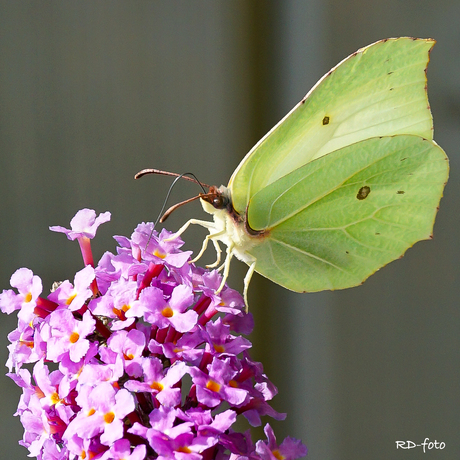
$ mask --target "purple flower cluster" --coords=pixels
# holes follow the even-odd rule
[[[222,280],[218,272],[205,270],[190,263],[190,253],[179,250],[183,243],[179,238],[168,241],[172,234],[165,230],[152,234],[153,224],[140,224],[130,238],[117,236],[117,254],[106,252],[95,267],[89,243],[100,224],[110,219],[110,212],[97,216],[93,210],[83,209],[71,221],[71,231],[61,227],[51,227],[52,231],[64,232],[70,240],[78,239],[86,266],[76,274],[73,282],[56,283],[47,298],[42,296],[42,281],[27,268],[18,269],[11,277],[11,286],[16,290],[5,290],[0,296],[0,308],[5,314],[18,310],[18,328],[9,334],[9,375],[23,391],[17,411],[25,430],[21,444],[30,450],[30,456],[45,460],[72,459],[119,459],[132,460],[172,458],[182,460],[245,458],[270,460],[293,459],[306,455],[306,447],[299,441],[288,437],[278,446],[270,425],[265,426],[266,441],[251,442],[250,429],[242,434],[231,429],[239,415],[245,417],[252,426],[260,425],[262,415],[283,419],[267,402],[278,392],[263,372],[262,364],[251,361],[248,353],[251,343],[239,334],[249,334],[253,327],[252,315],[245,313],[242,295],[226,286],[217,296],[215,292]]]

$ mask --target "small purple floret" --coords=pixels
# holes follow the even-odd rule
[[[85,208],[77,212],[70,222],[71,228],[70,230],[60,226],[51,226],[50,230],[66,234],[69,240],[74,240],[81,237],[85,237],[90,239],[94,238],[98,228],[101,224],[109,221],[112,213],[108,212],[103,213],[96,217],[96,212],[93,210]]]

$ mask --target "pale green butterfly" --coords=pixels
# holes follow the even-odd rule
[[[190,224],[199,224],[210,231],[194,262],[202,256],[210,240],[217,250],[217,260],[210,268],[220,264],[219,240],[227,246],[222,282],[218,290],[222,289],[228,277],[231,258],[235,256],[250,266],[244,281],[244,298],[247,306],[247,293],[250,280],[255,271],[284,287],[297,292],[309,292],[349,288],[360,284],[381,267],[399,257],[417,241],[431,238],[434,220],[448,175],[448,160],[444,152],[433,140],[433,124],[426,89],[426,70],[430,51],[436,41],[429,39],[398,38],[383,40],[358,50],[327,73],[294,109],[263,137],[243,159],[233,174],[227,187],[210,187],[208,193],[199,195],[204,210],[213,215],[214,222],[190,219],[172,238],[182,234]]]

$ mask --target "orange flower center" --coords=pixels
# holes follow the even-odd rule
[[[105,423],[110,424],[112,423],[115,418],[115,414],[113,412],[109,412],[104,415],[104,419]]]
[[[79,334],[76,332],[72,332],[69,338],[69,341],[72,343],[76,343],[79,339]]]
[[[61,401],[60,400],[59,396],[57,392],[54,392],[51,396],[51,398],[50,398],[53,404],[56,404]]]
[[[154,382],[151,383],[150,387],[154,390],[158,391],[159,392],[163,390],[164,386],[159,382],[154,381]]]
[[[153,251],[153,255],[155,255],[155,256],[160,258],[163,259],[166,257],[166,254],[162,252],[161,253],[158,249],[155,249],[154,253]]]
[[[212,380],[208,380],[207,385],[206,383],[206,388],[210,390],[210,391],[217,392],[220,390],[221,386],[221,385],[216,382]]]
[[[76,293],[74,294],[67,298],[69,299],[66,300],[66,304],[69,305],[71,304],[74,299],[77,295]]]
[[[225,347],[222,345],[220,345],[214,344],[214,348],[216,352],[221,353],[223,353],[225,351]]]

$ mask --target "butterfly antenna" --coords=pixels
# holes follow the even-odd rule
[[[160,223],[163,223],[169,216],[175,210],[183,205],[187,204],[200,198],[204,195],[200,193],[199,195],[193,197],[178,203],[172,206],[165,212],[164,213],[159,220]]]
[[[145,249],[146,250],[153,234],[154,229],[159,222],[163,223],[174,210],[183,205],[199,198],[201,194],[172,206],[163,214],[165,208],[173,188],[179,179],[186,179],[199,185],[205,194],[207,193],[204,187],[210,188],[210,186],[199,181],[195,175],[190,172],[179,174],[161,170],[153,169],[145,169],[138,172],[133,178],[138,179],[148,174],[153,174],[171,176],[175,177],[168,191],[162,207],[155,222],[147,242]]]
[[[202,189],[204,194],[206,191],[204,186],[196,177],[193,173],[182,173],[184,174],[177,175],[170,187],[167,194],[160,212],[155,222],[154,227],[158,222],[162,222],[171,214],[172,210],[168,209],[166,217],[164,217],[163,213],[166,206],[167,202],[174,187],[178,180],[182,179],[180,178],[188,179],[198,184]],[[183,204],[185,204],[198,198],[199,196],[193,198],[180,203],[174,207],[176,208]],[[190,178],[186,176],[191,176],[195,179]],[[171,174],[166,174],[169,175]]]
[[[204,187],[210,188],[210,186],[198,180],[193,173],[185,173],[181,174],[155,169],[143,169],[137,173],[133,178],[138,179],[148,174],[153,174],[169,176],[175,177],[179,179],[180,178],[196,183],[200,185],[204,191]],[[191,175],[193,177],[187,177]]]

